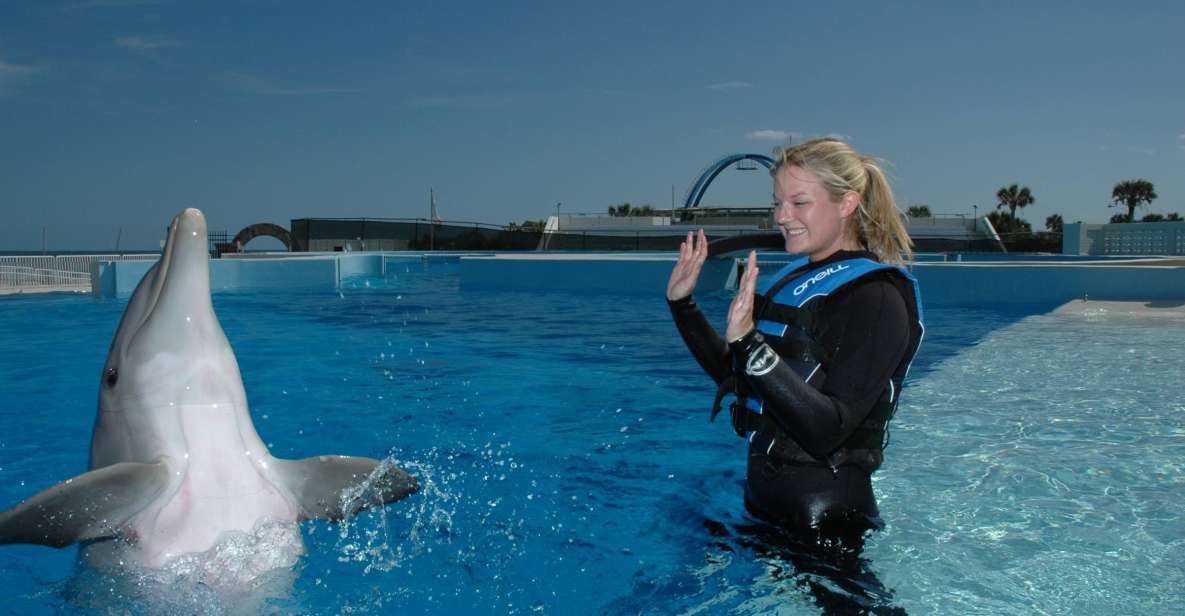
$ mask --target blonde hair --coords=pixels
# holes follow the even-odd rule
[[[896,204],[888,181],[876,158],[860,155],[848,143],[832,138],[821,138],[782,148],[776,154],[776,161],[770,172],[775,176],[782,168],[792,166],[810,170],[821,178],[832,200],[838,202],[847,191],[855,191],[860,197],[860,203],[853,222],[848,223],[846,232],[854,233],[860,244],[876,255],[882,262],[904,265],[912,258],[912,242]]]

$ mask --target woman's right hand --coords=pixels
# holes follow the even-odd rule
[[[682,299],[691,295],[698,281],[699,274],[708,254],[707,242],[703,229],[699,229],[697,233],[688,232],[686,240],[680,246],[680,252],[678,260],[671,274],[667,287],[666,296],[668,300],[673,301]]]

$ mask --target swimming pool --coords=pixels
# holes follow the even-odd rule
[[[423,493],[345,525],[304,524],[308,553],[298,562],[290,588],[258,610],[284,613],[742,613],[819,613],[798,576],[753,542],[741,504],[745,447],[724,422],[706,423],[713,390],[682,347],[657,288],[653,297],[465,290],[453,262],[408,263],[385,278],[355,278],[340,291],[216,293],[215,308],[237,355],[256,426],[277,457],[300,457],[323,453],[392,456],[424,481]],[[1185,522],[1177,504],[1185,479],[1185,407],[1167,381],[1185,373],[1185,321],[1025,314],[1016,305],[1005,312],[952,307],[929,310],[926,339],[895,423],[885,466],[874,480],[887,529],[871,538],[863,555],[909,613],[1175,613],[1185,595]],[[59,296],[0,301],[0,382],[5,383],[0,405],[0,502],[5,506],[84,469],[103,358],[125,301]],[[223,613],[236,603],[198,588],[171,587],[136,596],[75,574],[73,551],[7,545],[0,549],[0,580],[10,597],[3,609],[25,614],[121,607]],[[726,297],[701,299],[715,323],[722,318]]]

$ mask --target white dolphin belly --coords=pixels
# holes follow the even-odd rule
[[[273,481],[274,462],[253,433],[249,436],[243,433],[238,418],[242,413],[230,403],[197,405],[181,405],[177,413],[177,435],[168,451],[160,452],[170,461],[171,487],[159,500],[131,519],[126,530],[140,561],[147,566],[160,566],[180,554],[207,551],[227,532],[251,532],[261,521],[270,520],[296,522],[301,511],[291,496]]]

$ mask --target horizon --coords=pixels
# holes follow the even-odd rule
[[[601,213],[622,202],[664,209],[681,199],[704,167],[730,152],[767,154],[777,145],[821,135],[840,135],[861,152],[886,159],[900,209],[926,204],[936,214],[985,214],[994,209],[996,190],[1014,183],[1030,187],[1037,202],[1017,213],[1039,231],[1052,213],[1070,222],[1104,223],[1123,208],[1107,208],[1113,184],[1140,177],[1154,182],[1159,198],[1137,214],[1185,212],[1185,84],[1169,78],[1185,51],[1177,26],[1185,15],[1180,4],[994,7],[931,5],[776,6],[727,10],[711,3],[583,5],[400,7],[368,2],[341,8],[308,3],[186,4],[162,0],[70,0],[0,8],[0,163],[7,173],[0,185],[0,251],[40,251],[44,226],[48,251],[118,244],[124,250],[153,250],[173,215],[185,207],[202,208],[212,229],[231,233],[259,221],[284,225],[298,218],[428,218],[430,189],[434,189],[441,218],[504,225],[561,213]],[[765,206],[771,189],[767,174],[728,170],[713,182],[703,205]]]

